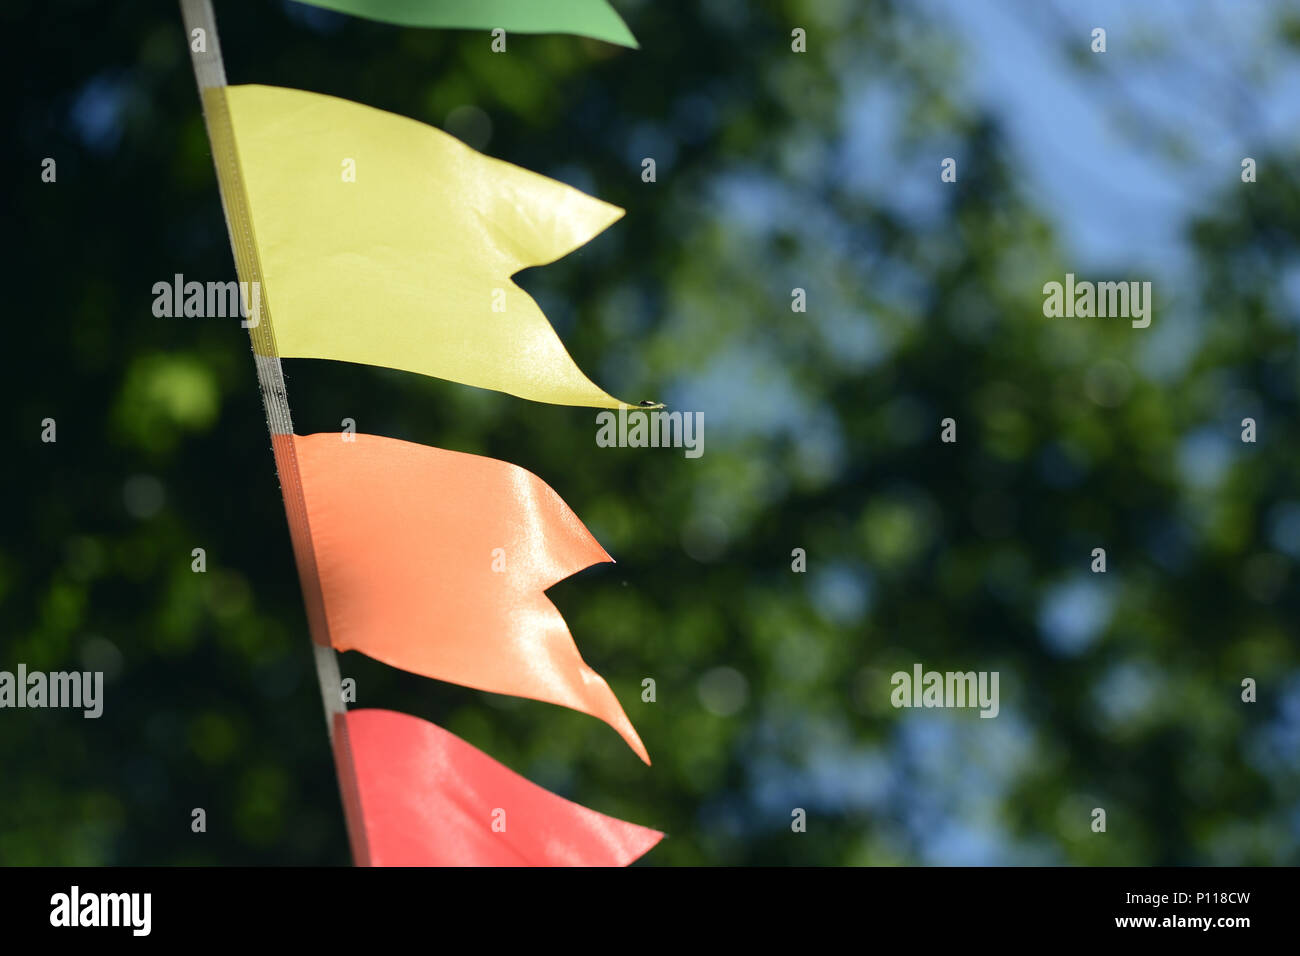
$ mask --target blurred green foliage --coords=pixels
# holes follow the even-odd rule
[[[1044,320],[1039,288],[1075,268],[1050,217],[1023,186],[1003,128],[959,96],[961,58],[953,38],[900,5],[790,2],[619,3],[643,48],[635,53],[569,37],[510,37],[508,55],[492,55],[486,35],[397,29],[286,5],[216,3],[228,77],[334,94],[442,126],[456,109],[481,149],[623,205],[628,215],[584,250],[521,276],[591,378],[615,393],[705,412],[706,453],[596,448],[594,416],[381,369],[326,362],[285,362],[298,433],[337,430],[347,416],[363,431],[511,460],[550,482],[616,559],[551,589],[586,660],[610,681],[656,761],[645,769],[606,725],[558,707],[471,692],[344,655],[362,706],[388,707],[435,720],[536,782],[596,809],[667,831],[650,864],[1025,862],[1167,864],[1295,862],[1300,841],[1300,680],[1296,640],[1300,462],[1295,312],[1278,293],[1297,262],[1300,190],[1295,156],[1258,157],[1268,176],[1244,190],[1233,172],[1188,236],[1193,278],[1157,319],[1200,329],[1187,362],[1160,378],[1141,365],[1142,334],[1121,323]],[[233,265],[178,12],[170,5],[61,3],[5,3],[11,212],[10,346],[4,385],[9,424],[0,579],[0,669],[103,669],[109,682],[101,720],[61,711],[0,711],[0,864],[345,864],[349,859],[298,586],[246,334],[234,321],[154,318],[151,285],[179,273],[206,281],[233,278]],[[860,171],[895,155],[924,165],[934,193],[914,214],[851,187],[844,105],[864,72],[886,81],[900,99],[906,137],[849,156]],[[934,670],[1000,670],[1002,714],[893,710],[888,675],[917,661]],[[942,155],[962,157],[958,185],[938,183]],[[809,54],[789,54],[791,24],[809,30]],[[938,442],[939,419],[958,419],[958,444]],[[1238,441],[1244,415],[1260,423],[1257,445]],[[1089,575],[1090,551],[1107,549],[1108,574]],[[38,181],[44,156],[58,159],[57,185]],[[1245,676],[1260,681],[1259,704],[1239,700]],[[808,289],[808,314],[790,312],[793,287]],[[657,157],[658,182],[641,182],[641,157]],[[1108,809],[1108,834],[1088,829],[1095,806]],[[791,833],[792,808],[808,810],[808,833]],[[194,547],[207,549],[208,573],[190,573]],[[39,441],[43,418],[57,420],[58,443]],[[194,807],[207,810],[208,833],[189,831]],[[791,572],[792,549],[806,549],[808,573]],[[642,678],[656,679],[657,702],[640,701]]]

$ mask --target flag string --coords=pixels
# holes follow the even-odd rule
[[[363,823],[356,801],[350,798],[356,775],[349,746],[333,739],[345,710],[337,653],[331,644],[293,434],[293,426],[280,358],[277,352],[267,290],[262,275],[225,92],[227,82],[211,0],[179,0],[213,158],[238,277],[255,305],[241,324],[248,329],[310,631],[319,686],[355,861],[362,864],[368,857]]]

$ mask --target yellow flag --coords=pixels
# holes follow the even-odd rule
[[[238,163],[250,212],[265,305],[272,321],[276,350],[283,357],[332,359],[403,369],[547,403],[614,408],[623,404],[596,386],[579,370],[535,301],[509,279],[519,269],[551,263],[589,241],[621,216],[624,211],[563,184],[477,152],[442,131],[410,119],[337,98],[292,89],[236,85],[225,89]]]

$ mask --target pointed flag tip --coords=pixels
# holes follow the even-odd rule
[[[599,37],[599,39],[604,39],[613,44],[636,50],[640,49],[639,43],[619,14],[611,10],[613,18],[621,29],[616,28],[611,24],[605,36]]]
[[[652,766],[652,762],[645,746],[626,714],[620,707],[620,712],[622,717],[621,726],[612,724],[633,751],[643,762],[647,766]]]

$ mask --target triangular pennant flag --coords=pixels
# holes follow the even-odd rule
[[[389,710],[363,709],[336,715],[334,741],[345,776],[341,783],[354,827],[352,836],[355,862],[365,866],[626,866],[650,850],[663,838],[663,833],[600,814],[539,787],[446,730],[422,719]]]
[[[404,26],[491,30],[497,28],[520,33],[559,33],[585,36],[636,49],[638,44],[624,22],[605,0],[444,0],[302,0],[307,3],[360,17]]]
[[[356,650],[397,668],[482,690],[555,703],[596,716],[613,726],[644,761],[650,762],[643,744],[606,682],[583,661],[560,613],[543,592],[555,583],[591,565],[612,560],[559,496],[535,475],[507,462],[372,435],[330,433],[293,437],[330,642],[339,650]]]
[[[334,359],[403,369],[548,403],[614,408],[623,404],[597,387],[579,370],[535,301],[509,279],[522,268],[550,263],[589,241],[622,215],[622,210],[553,180],[481,154],[446,133],[416,121],[337,98],[295,90],[261,86],[233,86],[225,89],[262,280],[261,299],[270,315],[277,352],[281,357]]]

